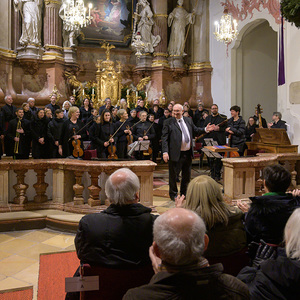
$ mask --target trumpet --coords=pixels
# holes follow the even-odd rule
[[[16,137],[19,138],[20,136],[20,132],[19,134],[18,130],[23,128],[21,126],[21,121],[19,118],[17,125]],[[15,142],[14,147],[14,153],[17,154],[19,153],[19,140]]]

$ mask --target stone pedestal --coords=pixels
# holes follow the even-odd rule
[[[8,170],[0,170],[0,184],[1,188],[0,191],[0,205],[3,206],[7,206],[8,204],[8,199],[9,195],[8,188]]]
[[[82,171],[74,171],[75,178],[76,182],[73,186],[74,194],[75,192],[74,201],[74,205],[83,205],[84,203],[83,193],[84,187],[82,184],[82,177],[84,172]]]
[[[88,204],[91,206],[99,206],[101,205],[101,201],[99,198],[99,194],[101,190],[101,189],[98,185],[99,173],[97,172],[90,172],[91,178],[91,184],[88,188],[89,192],[90,192],[90,196],[88,200]]]
[[[183,59],[183,57],[181,56],[171,56],[168,58],[169,64],[171,69],[179,69],[177,68],[181,69],[184,68]]]
[[[64,59],[66,63],[75,64],[77,63],[77,56],[75,48],[71,47],[73,48],[65,48],[67,47],[63,48],[63,53]]]
[[[136,69],[140,69],[151,68],[152,62],[152,58],[151,54],[147,53],[146,54],[142,54],[142,55],[138,57],[137,55],[136,60]]]
[[[28,45],[25,47],[21,47],[17,48],[17,53],[18,51],[17,58],[18,59],[28,59],[41,60],[43,55],[44,49],[38,46],[32,45]]]

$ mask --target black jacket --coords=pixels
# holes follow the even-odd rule
[[[275,259],[269,259],[261,263],[258,269],[254,267],[246,267],[239,273],[237,277],[248,285],[251,299],[260,300],[266,299],[279,300],[295,300],[300,298],[300,261],[295,259],[288,259],[284,253]]]
[[[211,138],[215,141],[217,141],[219,145],[225,145],[226,143],[226,137],[225,130],[227,127],[227,123],[224,123],[224,124],[220,126],[220,130],[218,131],[213,131],[205,136],[205,138]],[[209,123],[217,125],[225,121],[227,118],[226,116],[219,114],[215,116],[211,115],[207,116],[204,123],[204,127],[206,127]]]
[[[164,125],[163,127],[161,141],[162,139],[162,153],[169,153],[169,159],[173,161],[179,161],[180,157],[181,149],[182,137],[182,133],[180,128],[176,119],[172,117],[164,121]],[[205,128],[200,128],[195,126],[191,118],[183,117],[184,120],[188,128],[190,134],[190,138],[193,139],[195,133],[200,135],[205,132]],[[191,146],[191,156],[193,156],[193,150]]]
[[[93,109],[89,107],[87,111],[84,107],[83,105],[81,108],[80,106],[80,117],[79,117],[81,121],[85,124],[86,124],[87,120],[90,118],[91,114],[91,109]]]
[[[251,142],[252,140],[252,139],[251,135],[255,133],[256,133],[256,128],[258,128],[258,125],[256,124],[253,125],[248,127],[248,126],[246,127],[245,132],[245,137],[247,142]]]
[[[62,133],[62,129],[64,121],[63,117],[62,119],[53,118],[48,124],[47,134],[50,142],[50,144],[54,144],[55,142],[60,140],[60,137]]]
[[[158,111],[156,112],[155,113],[153,108],[150,108],[149,110],[149,114],[153,114],[154,115],[154,119],[158,119],[162,117],[164,114],[164,109],[160,107],[158,107]]]
[[[280,244],[283,240],[283,236],[284,228],[288,219],[292,213],[296,208],[300,207],[300,197],[293,197],[292,194],[281,195],[267,195],[259,197],[249,197],[252,202],[251,206],[246,216],[245,225],[246,231],[248,236],[249,242],[254,241],[259,242],[261,238],[267,243],[276,244],[276,245]]]
[[[230,127],[230,129],[233,133],[231,136],[230,146],[233,147],[238,147],[240,152],[242,152],[244,148],[245,140],[245,132],[246,126],[245,122],[241,116],[240,116],[238,120],[236,121],[234,121],[233,117],[228,120],[228,121],[227,127]],[[225,134],[229,135],[228,133]]]
[[[123,300],[139,300],[143,299],[152,300],[163,300],[167,299],[178,300],[187,300],[210,299],[210,300],[225,299],[231,300],[238,299],[249,299],[249,292],[247,287],[243,282],[232,276],[227,274],[223,274],[223,268],[221,264],[216,264],[211,266],[202,268],[198,267],[192,268],[188,270],[175,273],[170,273],[166,271],[155,274],[152,278],[149,284],[137,288],[131,289],[127,292],[123,298]]]
[[[138,140],[139,137],[143,137],[145,131],[148,131],[146,135],[148,136],[148,138],[150,141],[155,138],[155,131],[151,123],[147,121],[143,122],[141,122],[134,126],[132,132],[134,139],[134,140]]]
[[[283,129],[287,130],[286,122],[282,120],[280,120],[276,123],[272,123],[274,124],[270,127],[273,129]]]
[[[53,117],[55,117],[55,111],[58,109],[60,109],[60,106],[58,104],[52,105],[51,103],[47,105],[46,104],[45,108],[49,108],[52,112]]]
[[[199,109],[196,109],[195,114],[194,112],[193,121],[195,125],[197,123],[199,119],[203,119],[202,113],[203,114],[205,111],[208,115],[209,113],[210,112],[206,109],[201,110],[203,111],[199,111]]]
[[[16,118],[16,114],[15,113],[17,108],[15,107],[17,106],[5,104],[1,109],[3,119],[2,121],[8,125],[8,122],[13,119]]]
[[[142,266],[150,263],[149,254],[149,248],[152,244],[152,231],[153,223],[156,217],[151,214],[151,209],[139,204],[131,204],[123,206],[110,205],[105,211],[84,216],[80,221],[78,230],[75,239],[75,244],[78,257],[82,263],[88,263],[91,265],[100,265],[113,268],[133,268]]]

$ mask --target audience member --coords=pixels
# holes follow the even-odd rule
[[[277,255],[273,247],[261,241],[261,245],[257,251],[257,254],[252,267],[245,267],[237,277],[248,285],[251,299],[285,299],[294,300],[299,299],[300,291],[300,208],[297,208],[291,215],[286,224],[284,232],[285,242],[285,249],[278,248]]]
[[[263,196],[249,197],[252,202],[250,208],[246,205],[238,201],[238,205],[245,213],[249,208],[245,221],[245,226],[249,242],[254,241],[259,243],[261,239],[270,244],[280,245],[283,240],[283,234],[284,228],[288,219],[294,210],[296,208],[300,207],[300,197],[296,196],[295,197],[290,193],[286,193],[291,183],[291,176],[290,172],[280,165],[267,166],[263,171],[264,187],[265,193]]]
[[[202,256],[209,243],[209,237],[205,234],[206,230],[203,220],[194,212],[181,208],[175,208],[166,212],[157,218],[154,224],[153,232],[154,236],[154,241],[149,253],[155,273],[149,284],[129,290],[122,299],[126,300],[155,299],[155,300],[164,299],[249,299],[249,292],[247,286],[235,277],[222,273],[223,269],[221,264],[209,265],[208,261]]]
[[[38,109],[35,105],[35,99],[31,97],[29,98],[28,98],[27,102],[29,105],[30,110],[32,114],[33,115],[37,113]]]
[[[55,117],[55,111],[58,109],[60,109],[60,106],[56,103],[57,101],[57,97],[54,93],[50,98],[50,103],[45,106],[45,108],[49,108],[51,110],[52,114],[52,116],[54,115]]]

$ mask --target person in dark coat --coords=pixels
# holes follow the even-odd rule
[[[99,115],[101,116],[104,110],[109,110],[111,113],[112,107],[111,100],[110,98],[106,98],[105,100],[105,104],[99,108]]]
[[[169,162],[169,193],[170,199],[174,201],[177,196],[178,191],[177,186],[177,177],[180,171],[182,172],[182,176],[180,193],[184,195],[186,194],[188,184],[190,180],[193,151],[192,140],[195,134],[200,134],[214,130],[214,125],[209,125],[205,128],[199,128],[195,126],[191,118],[183,117],[183,108],[181,104],[176,104],[173,109],[174,115],[176,117],[165,120],[162,132],[162,148],[163,158],[166,163]]]
[[[13,147],[12,142],[7,136],[7,131],[9,122],[13,119],[16,118],[16,110],[17,108],[12,104],[13,102],[12,96],[11,95],[7,95],[4,99],[6,104],[1,108],[2,117],[3,119],[2,121],[4,125],[4,131],[5,135],[4,140],[4,144],[5,152],[6,156],[13,156]]]
[[[272,123],[269,123],[268,126],[269,128],[274,129],[283,129],[287,130],[286,122],[282,120],[281,121],[282,116],[280,112],[274,112],[272,118]]]
[[[238,152],[240,156],[243,156],[244,149],[245,143],[245,122],[241,116],[239,115],[240,113],[240,107],[235,105],[230,108],[231,116],[232,116],[228,121],[226,131],[226,135],[228,136],[229,140],[229,146],[232,147],[236,147],[238,148]]]
[[[248,120],[248,121],[245,131],[245,137],[247,142],[251,142],[253,137],[256,132],[256,128],[260,127],[256,124],[256,123],[255,119],[252,117],[251,116]]]
[[[35,105],[35,99],[31,97],[29,99],[28,97],[27,103],[29,104],[29,108],[32,114],[33,115],[37,113],[38,109]]]
[[[250,197],[251,205],[245,219],[245,226],[249,242],[253,241],[259,243],[262,238],[267,243],[279,245],[283,242],[283,234],[284,228],[288,219],[294,210],[300,206],[300,197],[296,196],[295,197],[291,194],[286,192],[291,183],[291,176],[290,172],[280,165],[273,165],[265,168],[263,172],[265,195],[258,197]],[[239,203],[238,206],[244,211],[248,210]]]
[[[188,113],[188,117],[189,115],[193,120],[193,115],[194,115],[193,111],[190,107],[189,103],[188,102],[184,102],[183,108],[185,113],[186,112]]]
[[[148,120],[153,127],[155,133],[155,137],[152,139],[151,143],[152,151],[153,149],[152,156],[152,161],[156,163],[157,158],[160,150],[160,141],[161,135],[159,125],[155,122],[154,115],[152,114],[150,114],[148,118]]]
[[[32,111],[31,111],[28,103],[26,102],[22,104],[21,108],[23,109],[24,113],[24,119],[25,119],[31,122],[33,119],[33,115]]]
[[[24,111],[20,108],[16,110],[16,114],[17,118],[10,120],[7,131],[7,136],[8,138],[11,142],[12,148],[13,146],[12,151],[14,154],[14,158],[17,159],[27,159],[29,158],[31,139],[31,134],[30,121],[24,119]],[[18,122],[20,127],[18,130]]]
[[[140,115],[140,121],[142,122],[137,123],[133,128],[132,132],[134,140],[137,141],[145,141],[150,140],[150,146],[152,141],[155,137],[155,131],[151,123],[147,121],[147,112],[145,111],[141,111],[139,115]],[[144,154],[143,156],[143,151],[135,151],[135,157],[140,160],[145,159],[150,159],[149,155],[145,156]]]
[[[199,102],[198,107],[195,112],[193,117],[193,121],[196,126],[199,126],[197,125],[196,125],[199,119],[201,119],[203,116],[203,112],[206,112],[209,116],[209,111],[206,109],[205,109],[203,104]]]
[[[135,109],[132,109],[130,112],[130,117],[129,115],[128,122],[129,122],[131,127],[136,123],[139,122],[139,118],[137,117],[137,113]]]
[[[32,154],[33,158],[39,159],[44,158],[48,158],[50,157],[49,148],[49,141],[47,133],[47,131],[49,120],[45,117],[45,113],[43,109],[40,109],[34,117],[33,121],[31,122],[32,144]]]
[[[144,206],[138,202],[138,198],[140,185],[138,177],[131,171],[123,168],[116,171],[107,179],[105,186],[105,192],[111,204],[108,208],[100,213],[89,214],[85,216],[80,220],[78,230],[75,239],[75,244],[77,255],[81,263],[87,263],[91,265],[98,265],[113,268],[137,268],[145,265],[150,264],[149,249],[152,243],[152,227],[156,217],[151,214],[151,209]]]
[[[72,143],[72,141],[80,141],[80,147],[83,153],[83,140],[85,140],[87,136],[86,130],[82,128],[85,126],[79,119],[80,111],[79,113],[79,108],[75,106],[69,109],[69,120],[67,120],[63,123],[62,130],[59,142],[59,153],[62,157],[77,158],[81,158],[79,151],[76,152]]]
[[[85,98],[83,102],[83,104],[80,108],[80,115],[79,119],[83,122],[84,126],[91,115],[91,112],[92,108],[90,102],[91,101],[87,98]]]
[[[154,241],[149,253],[155,274],[152,278],[149,284],[128,290],[122,300],[136,300],[145,299],[149,300],[153,299],[158,300],[172,299],[176,300],[201,299],[249,299],[249,292],[247,287],[243,282],[232,276],[227,274],[223,274],[223,269],[221,264],[209,265],[208,261],[202,256],[209,243],[209,239],[205,233],[206,228],[202,219],[194,212],[181,208],[174,208],[161,215],[155,220],[153,229]]]
[[[55,111],[58,109],[60,109],[60,106],[56,103],[57,101],[57,97],[54,93],[50,98],[50,104],[46,105],[45,108],[49,108],[51,110],[52,114],[52,116],[55,116]]]
[[[300,291],[300,237],[300,209],[298,208],[293,213],[288,220],[285,229],[285,248],[277,248],[277,252],[272,246],[266,244],[262,241],[259,247],[252,267],[246,267],[236,276],[245,283],[246,283],[249,289],[251,299],[271,299],[294,300],[299,299]]]
[[[118,112],[118,116],[120,120],[115,123],[115,129],[119,131],[117,133],[116,135],[117,141],[116,145],[118,158],[121,159],[128,158],[127,151],[128,142],[127,138],[130,134],[132,137],[132,132],[130,129],[130,124],[128,121],[128,115],[126,110],[121,108]]]
[[[59,158],[61,157],[59,153],[58,152],[59,143],[62,132],[63,123],[65,122],[64,117],[64,111],[63,111],[59,109],[55,111],[55,118],[52,119],[48,124],[47,133],[49,141],[50,153],[50,157],[53,158]]]
[[[145,101],[142,99],[140,99],[136,108],[135,109],[137,113],[137,116],[140,117],[139,115],[141,111],[144,111],[148,113],[148,109],[143,105],[145,105]]]
[[[162,117],[163,117],[164,113],[164,109],[159,106],[160,104],[159,99],[155,99],[154,101],[153,99],[153,104],[152,108],[149,109],[149,114],[153,114],[155,119],[156,120]]]

